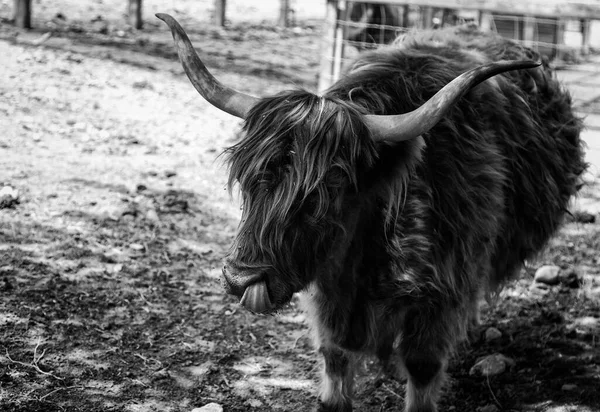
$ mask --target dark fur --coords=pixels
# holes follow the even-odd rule
[[[231,260],[241,267],[265,269],[269,293],[279,307],[288,301],[293,293],[307,289],[307,305],[322,353],[376,353],[385,364],[399,360],[409,372],[407,410],[434,410],[447,358],[457,340],[462,338],[482,294],[517,274],[524,261],[539,252],[558,227],[585,167],[579,134],[582,123],[573,115],[570,97],[555,80],[546,62],[541,68],[510,72],[493,78],[471,90],[428,134],[401,144],[374,143],[360,116],[364,114],[396,114],[416,109],[451,80],[467,70],[490,61],[519,59],[538,60],[539,55],[513,42],[465,28],[418,34],[363,56],[320,98],[306,91],[294,91],[263,99],[247,116],[244,139],[229,150],[230,184],[239,183],[244,201],[244,218]],[[336,376],[326,373],[321,405],[332,405],[329,410],[347,410],[351,387],[332,393]],[[340,386],[351,385],[351,369]]]

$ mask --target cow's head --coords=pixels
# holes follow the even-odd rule
[[[294,91],[260,99],[236,91],[223,85],[210,74],[196,53],[183,29],[170,15],[157,14],[171,28],[182,64],[193,85],[203,97],[216,107],[245,120],[243,139],[227,151],[230,169],[229,186],[240,185],[243,202],[243,218],[232,251],[223,268],[223,277],[226,290],[240,298],[242,305],[253,312],[268,313],[277,310],[289,301],[294,293],[303,289],[315,278],[319,267],[335,265],[346,255],[364,199],[359,194],[368,187],[365,178],[377,164],[379,142],[394,144],[411,140],[431,129],[470,88],[493,75],[510,70],[535,67],[535,62],[497,62],[468,71],[451,82],[418,109],[404,114],[382,116],[363,113],[357,105],[341,100],[319,96],[303,91]]]

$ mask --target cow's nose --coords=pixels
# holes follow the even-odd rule
[[[225,264],[222,269],[223,277],[223,282],[224,288],[228,294],[234,295],[240,299],[240,304],[252,312],[257,313],[270,313],[275,307],[270,297],[266,282],[266,273],[260,271],[253,273],[249,273],[245,271],[240,271],[236,270],[232,267]]]
[[[251,274],[247,273],[241,273],[233,268],[229,264],[224,264],[222,271],[223,277],[223,285],[226,292],[239,298],[243,296],[248,286],[262,280],[264,277],[262,273],[255,273]]]
[[[234,282],[231,277],[228,268],[227,264],[224,264],[222,270],[222,283],[225,290],[227,294],[233,295],[238,297],[241,297],[244,291],[244,288],[241,288],[237,283],[239,282]]]

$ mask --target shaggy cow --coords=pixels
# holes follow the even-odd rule
[[[226,291],[241,298],[241,304],[253,312],[272,313],[287,303],[295,292],[301,292],[315,332],[317,346],[324,359],[324,374],[318,411],[350,411],[354,365],[359,355],[375,354],[389,371],[399,367],[407,372],[406,411],[435,411],[448,357],[477,313],[478,299],[518,273],[524,261],[539,252],[559,225],[585,167],[579,135],[581,124],[572,111],[570,96],[559,86],[547,64],[532,63],[540,56],[514,42],[466,28],[417,34],[359,57],[342,79],[320,96],[300,89],[260,99],[227,88],[210,75],[177,22],[167,15],[157,15],[171,27],[185,70],[198,91],[216,107],[245,119],[243,140],[228,150],[230,185],[239,184],[243,198],[243,218],[234,246],[223,270]]]

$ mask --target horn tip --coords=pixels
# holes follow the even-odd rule
[[[538,67],[542,65],[542,61],[540,60],[536,61],[532,60],[524,60],[523,62],[522,60],[523,68],[534,68]]]
[[[169,14],[163,13],[156,13],[155,16],[159,19],[163,21],[167,21],[165,20],[171,17]]]

